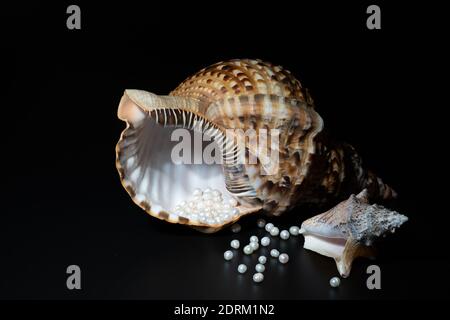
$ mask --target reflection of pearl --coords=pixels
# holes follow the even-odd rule
[[[261,256],[258,258],[258,262],[261,264],[265,264],[267,260],[266,256]]]
[[[231,247],[235,249],[238,249],[240,247],[240,243],[239,240],[235,240],[237,239],[233,240],[232,240],[230,244]]]
[[[284,240],[287,240],[289,238],[290,234],[287,230],[282,230],[280,233],[280,238]]]
[[[261,273],[265,271],[265,266],[262,264],[257,264],[255,267],[255,269],[256,271]]]
[[[273,227],[270,231],[271,236],[278,236],[279,234],[279,229],[277,227]]]
[[[338,277],[335,277],[331,278],[329,282],[331,287],[338,287],[340,284],[340,278]]]
[[[279,261],[283,264],[287,263],[289,260],[289,256],[285,253],[281,253],[283,254],[280,254],[278,258],[279,258]]]
[[[241,227],[240,225],[236,223],[237,224],[235,224],[231,226],[231,230],[233,233],[237,233],[241,231]]]
[[[290,234],[294,236],[297,236],[299,233],[299,227],[295,226],[291,226],[289,229]]]
[[[279,258],[277,257],[281,254],[280,253],[277,249],[273,249],[270,251],[270,255],[275,258]]]
[[[264,228],[266,224],[265,220],[263,219],[258,219],[257,222],[257,226],[260,228]]]
[[[261,240],[261,245],[266,247],[267,246],[270,244],[270,238],[268,237],[263,237]]]
[[[247,266],[244,264],[240,264],[238,267],[238,272],[242,274],[246,272],[247,270]]]
[[[268,232],[272,231],[270,230],[275,226],[271,223],[267,223],[265,226],[265,230]]]
[[[233,252],[230,250],[228,250],[224,252],[224,259],[228,261],[232,259],[233,257]]]
[[[264,279],[264,275],[261,273],[255,273],[253,276],[253,281],[257,283],[262,282]]]

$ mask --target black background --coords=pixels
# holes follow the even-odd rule
[[[253,4],[233,1],[201,4],[154,3],[146,5],[128,2],[91,5],[81,1],[82,29],[78,31],[66,29],[66,9],[69,4],[1,4],[1,57],[5,91],[2,95],[2,180],[4,187],[0,221],[0,299],[334,299],[449,298],[449,265],[445,181],[445,129],[438,112],[446,107],[447,100],[437,100],[437,93],[446,82],[443,63],[445,38],[441,28],[443,21],[435,16],[442,8],[408,3],[394,5],[378,2],[382,11],[382,30],[367,30],[365,9],[371,2],[336,4],[321,2],[292,4],[279,2]],[[236,273],[237,259],[226,263],[222,256],[233,236],[228,229],[209,236],[184,227],[166,224],[146,215],[132,202],[121,186],[115,167],[114,147],[125,124],[116,118],[117,105],[125,88],[138,88],[165,95],[189,75],[212,63],[232,58],[258,58],[286,66],[310,91],[327,128],[336,136],[355,145],[366,165],[396,189],[400,197],[393,207],[411,218],[396,234],[379,243],[380,254],[376,262],[357,260],[351,274],[338,289],[330,288],[327,280],[338,273],[332,260],[302,249],[302,236],[282,243],[280,247],[291,255],[291,261],[285,266],[269,260],[264,283],[253,284],[250,272],[243,276]],[[366,287],[366,266],[377,263],[382,269],[382,290],[369,291]],[[78,264],[82,270],[82,291],[69,291],[66,287],[66,266]],[[274,222],[283,226],[298,224],[316,212],[294,210]],[[243,243],[251,234],[260,234],[253,217],[242,221],[243,231],[236,236]],[[253,267],[256,259],[240,255],[239,259]]]

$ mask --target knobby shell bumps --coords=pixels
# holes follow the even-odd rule
[[[372,246],[376,239],[389,233],[395,233],[393,232],[409,219],[403,215],[385,208],[379,205],[369,203],[368,193],[365,189],[357,195],[352,195],[347,199],[328,211],[313,217],[303,222],[300,231],[305,236],[304,248],[311,250],[326,256],[334,258],[339,272],[342,277],[347,277],[350,273],[353,260],[359,256],[368,257],[374,256]]]
[[[291,73],[280,66],[258,60],[241,59],[220,62],[201,70],[184,81],[168,95],[159,95],[139,90],[126,90],[119,104],[118,117],[127,123],[116,147],[116,164],[122,184],[134,202],[151,215],[169,222],[189,225],[205,232],[213,232],[234,223],[244,215],[259,212],[271,215],[279,215],[298,204],[323,204],[336,201],[366,188],[373,199],[395,197],[394,191],[373,174],[362,167],[360,158],[351,146],[328,141],[323,133],[323,120],[315,109],[313,101],[308,93]],[[171,136],[176,128],[182,128],[207,135],[221,152],[222,163],[207,164],[203,161],[199,164],[175,163],[170,155],[179,141],[172,141]],[[194,213],[180,205],[191,197],[195,189],[204,190],[209,188],[218,190],[222,197],[236,200],[235,212],[220,209]],[[251,129],[257,132],[279,130],[278,145],[273,146],[268,142],[266,153],[262,153],[256,145],[250,143],[242,147],[240,143],[246,137],[241,134]],[[268,164],[266,155],[276,151],[279,159],[275,168]],[[337,98],[334,107],[345,108],[345,100]],[[236,154],[244,154],[244,163],[237,162]],[[226,133],[231,129],[243,129],[233,133],[231,139]],[[256,157],[257,163],[249,161],[249,157]],[[194,159],[198,151],[193,149]]]

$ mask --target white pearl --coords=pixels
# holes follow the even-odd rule
[[[264,236],[261,240],[261,245],[266,247],[267,246],[270,244],[270,238],[266,236],[265,238]]]
[[[263,219],[258,219],[257,222],[257,226],[260,228],[264,228],[266,224],[266,221]]]
[[[282,230],[280,233],[280,238],[284,240],[285,240],[289,239],[290,235],[289,231],[285,230]]]
[[[194,197],[201,196],[202,196],[203,192],[202,193],[201,189],[197,188],[193,191],[193,195]]]
[[[228,203],[229,205],[234,207],[238,204],[236,199],[232,198],[231,197],[228,201]]]
[[[243,249],[244,253],[248,255],[252,254],[253,252],[253,250],[250,245],[246,245]]]
[[[224,259],[228,261],[232,259],[233,257],[233,252],[230,250],[228,250],[224,252]]]
[[[259,240],[257,236],[254,235],[250,237],[250,242],[259,242]]]
[[[258,258],[258,262],[261,264],[265,264],[267,261],[267,260],[266,256],[261,256]]]
[[[253,276],[253,281],[257,283],[262,282],[264,279],[264,275],[261,273],[255,273]]]
[[[279,231],[278,227],[273,227],[270,231],[271,236],[277,236],[279,235]]]
[[[265,230],[268,232],[270,232],[274,226],[272,223],[267,223],[265,226]]]
[[[238,267],[238,272],[242,274],[246,272],[247,270],[247,266],[244,264],[240,264]]]
[[[213,196],[216,197],[220,197],[222,195],[220,191],[216,189],[215,188],[212,192]]]
[[[254,251],[258,249],[259,247],[259,246],[258,242],[250,242],[250,244],[249,244],[252,250]]]
[[[202,200],[209,200],[213,199],[213,197],[212,193],[208,192],[205,191],[203,194],[202,198],[204,199]]]
[[[273,249],[270,251],[270,255],[275,258],[278,258],[280,254],[280,253],[277,249]]]
[[[237,208],[233,208],[231,211],[231,213],[233,216],[237,216],[239,214],[239,210]]]
[[[265,266],[262,264],[257,264],[255,267],[255,269],[256,271],[261,273],[265,271]]]
[[[300,235],[299,234],[299,227],[295,226],[291,226],[289,229],[290,234],[294,236]]]
[[[235,249],[238,249],[240,247],[240,243],[239,240],[235,240],[237,239],[233,240],[232,240],[230,244],[231,247]]]
[[[241,231],[241,227],[240,225],[236,223],[237,224],[233,224],[231,227],[231,231],[234,233],[237,233]]]
[[[283,254],[280,254],[278,258],[281,263],[284,264],[288,262],[289,260],[289,256],[285,253],[281,253]]]
[[[209,218],[208,220],[207,218],[207,224],[211,225],[215,224],[215,220],[213,218]]]
[[[213,192],[212,191],[212,189],[208,187],[202,192],[207,193]]]
[[[338,277],[335,277],[331,278],[329,282],[331,287],[338,287],[340,284],[340,278]]]

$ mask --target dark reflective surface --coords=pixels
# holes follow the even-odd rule
[[[6,188],[0,219],[0,298],[192,299],[339,299],[428,298],[448,297],[448,271],[450,267],[447,244],[448,213],[443,208],[446,200],[436,182],[443,174],[438,130],[430,115],[433,77],[418,76],[420,72],[439,68],[421,54],[430,51],[436,34],[423,35],[414,25],[407,28],[401,19],[403,11],[390,6],[383,11],[383,29],[376,34],[365,30],[365,6],[345,6],[288,8],[271,18],[271,27],[253,35],[227,25],[191,9],[198,19],[183,15],[181,10],[169,19],[168,7],[141,8],[111,4],[107,7],[82,6],[83,24],[80,33],[65,30],[65,6],[13,8],[4,11],[3,60],[10,68],[4,77],[8,80],[2,117],[4,126],[3,147],[3,183]],[[263,235],[252,217],[243,220],[243,231],[235,236],[228,230],[207,236],[184,227],[165,224],[146,215],[132,203],[120,184],[114,164],[114,146],[124,126],[116,117],[116,109],[124,88],[147,89],[156,93],[167,93],[188,75],[213,62],[236,57],[257,57],[282,64],[309,87],[327,127],[335,135],[353,144],[360,152],[366,164],[397,190],[401,198],[390,206],[411,217],[400,231],[379,243],[380,253],[376,261],[362,259],[355,262],[351,275],[335,290],[327,282],[338,273],[331,259],[302,249],[302,236],[271,243],[289,254],[290,262],[284,266],[269,257],[264,283],[254,284],[251,278],[258,254],[247,257],[240,254],[230,262],[224,262],[223,255],[233,237],[239,239],[243,246],[252,234]],[[369,291],[366,287],[366,267],[374,262],[382,269],[382,291]],[[82,271],[82,291],[66,290],[66,266],[78,264]],[[318,212],[297,209],[272,222],[287,228]],[[241,261],[250,267],[246,274],[240,276],[235,269]],[[217,27],[218,33],[203,28],[206,19]],[[266,9],[256,7],[251,9],[267,14]]]

